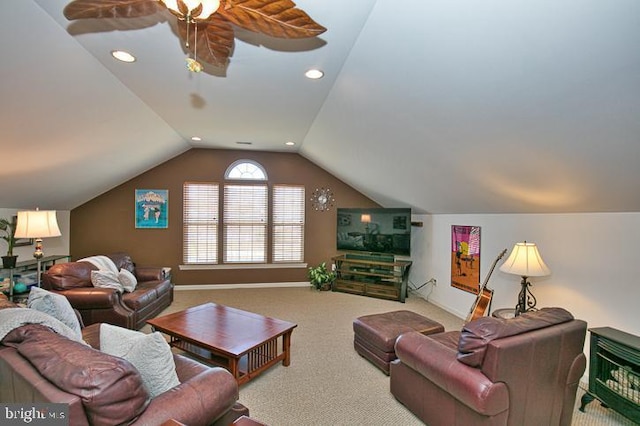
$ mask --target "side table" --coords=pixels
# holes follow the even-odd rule
[[[515,308],[500,308],[502,309],[497,309],[492,312],[492,316],[496,318],[507,319],[515,318]]]

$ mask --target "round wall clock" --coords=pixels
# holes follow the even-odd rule
[[[311,197],[312,207],[317,211],[325,211],[330,209],[333,205],[335,201],[333,196],[333,192],[328,188],[319,188],[314,191]]]

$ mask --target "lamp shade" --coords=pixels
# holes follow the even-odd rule
[[[56,237],[61,235],[56,216],[56,211],[43,211],[37,210],[35,211],[20,211],[18,214],[15,236],[17,238],[37,238]]]
[[[370,223],[371,221],[371,215],[369,214],[362,214],[361,217],[361,222],[364,223]]]
[[[500,266],[500,270],[507,273],[524,277],[543,276],[549,275],[550,271],[542,259],[535,243],[516,243],[510,255],[504,263]]]

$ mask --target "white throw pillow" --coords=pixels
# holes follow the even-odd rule
[[[105,288],[111,288],[115,289],[121,293],[124,293],[124,288],[118,279],[118,274],[112,271],[93,270],[91,273],[91,281],[94,287]]]
[[[159,332],[148,334],[108,324],[102,323],[100,327],[100,348],[102,352],[123,358],[131,363],[140,373],[143,383],[152,398],[165,392],[180,384],[175,369],[175,362],[169,345]]]
[[[27,303],[27,307],[50,315],[66,325],[81,339],[82,335],[80,323],[76,314],[66,297],[35,286],[31,288]]]
[[[137,280],[134,274],[129,271],[130,270],[125,269],[121,269],[118,274],[118,279],[120,283],[123,287],[126,292],[133,292],[137,285]]]

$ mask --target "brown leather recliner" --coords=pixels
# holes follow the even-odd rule
[[[447,332],[426,336],[416,332],[405,333],[398,337],[395,348],[398,359],[391,363],[390,384],[392,394],[418,417],[430,426],[473,425],[551,426],[571,424],[578,383],[586,368],[586,358],[583,352],[587,324],[583,321],[574,319],[570,313],[560,308],[544,308],[539,311],[527,313],[512,319],[486,317],[470,322],[460,331]]]
[[[211,368],[181,355],[173,354],[178,378],[181,384],[151,399],[142,385],[138,371],[130,364],[120,358],[105,354],[82,344],[68,339],[39,324],[28,324],[15,329],[5,337],[0,345],[0,401],[7,403],[63,403],[68,405],[68,423],[75,426],[125,424],[148,426],[159,426],[172,419],[191,426],[203,426],[208,425],[227,426],[240,416],[249,415],[249,410],[238,401],[239,394],[237,382],[227,370],[217,367]],[[94,324],[83,329],[83,339],[94,348],[99,349],[100,324]]]
[[[91,280],[91,272],[99,269],[93,264],[85,261],[63,263],[54,265],[45,272],[42,277],[42,288],[64,295],[75,309],[79,311],[85,325],[103,322],[131,329],[139,329],[145,325],[146,320],[155,317],[173,302],[173,285],[165,275],[162,267],[143,267],[135,265],[128,254],[120,252],[106,255],[115,263],[118,270],[126,269],[133,273],[138,282],[134,291],[121,293],[114,289],[94,287]]]

